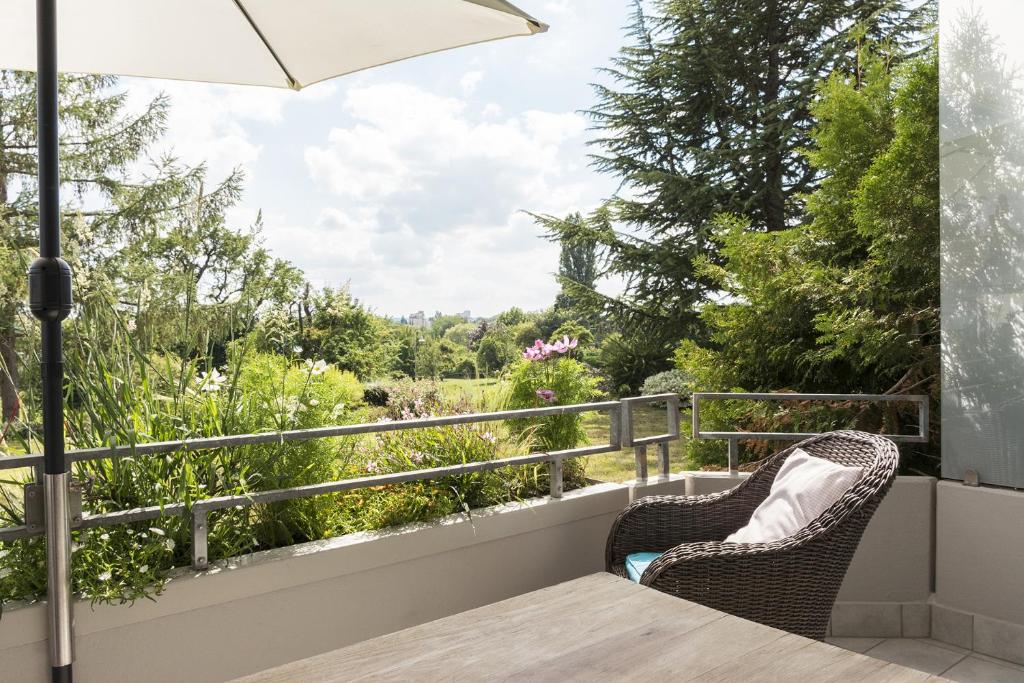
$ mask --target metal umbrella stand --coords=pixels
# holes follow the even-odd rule
[[[0,67],[37,72],[40,255],[29,268],[29,306],[41,325],[41,355],[48,624],[52,681],[71,682],[74,656],[69,503],[70,469],[64,446],[62,323],[72,311],[72,272],[61,256],[60,207],[58,66],[63,71],[114,74],[289,88],[293,90],[340,75],[428,53],[481,42],[544,32],[548,27],[504,0],[309,0],[298,5],[278,0],[234,0],[217,4],[206,0],[177,0],[171,3],[154,0],[90,0],[58,1],[0,0]]]
[[[72,310],[72,274],[69,266],[61,257],[60,230],[59,153],[56,12],[55,0],[37,0],[37,122],[40,255],[31,265],[29,271],[29,303],[31,312],[41,323],[41,362],[44,453],[44,493],[47,565],[47,598],[50,658],[53,682],[72,681],[73,643],[69,492],[70,464],[65,457],[64,446],[62,324]]]

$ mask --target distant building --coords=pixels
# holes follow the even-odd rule
[[[470,310],[464,310],[460,315],[465,321],[470,322],[472,318]]]
[[[428,326],[428,322],[424,312],[421,310],[409,315],[408,320],[408,324],[417,329],[424,329]]]

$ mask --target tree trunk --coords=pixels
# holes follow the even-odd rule
[[[17,337],[14,311],[4,310],[0,322],[0,405],[2,405],[2,416],[0,416],[0,433],[9,421],[16,417],[19,405],[18,386],[19,375],[16,348]]]
[[[19,405],[18,391],[19,369],[16,348],[16,308],[9,303],[0,308],[0,434],[2,434],[8,422],[16,416]],[[0,217],[5,211],[8,200],[7,173],[3,165],[3,149],[0,147]]]
[[[771,3],[768,8],[767,29],[767,69],[763,98],[764,96],[765,115],[762,120],[762,125],[765,129],[763,162],[764,166],[765,180],[763,207],[765,226],[768,231],[776,231],[786,228],[786,214],[784,183],[785,168],[783,164],[781,118],[778,108],[781,86],[781,52],[784,48],[781,34],[781,28],[778,24],[778,10],[777,3]]]

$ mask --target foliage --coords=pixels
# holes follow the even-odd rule
[[[508,332],[504,328],[491,331],[481,338],[477,345],[476,356],[476,364],[481,374],[486,375],[501,371],[517,357],[517,350]]]
[[[310,306],[311,311],[308,325],[298,337],[298,344],[307,358],[322,358],[342,369],[352,372],[363,381],[386,375],[397,362],[399,345],[391,325],[388,321],[372,313],[350,295],[346,289],[336,290],[326,288],[313,297]]]
[[[637,335],[627,336],[615,332],[606,337],[598,349],[597,364],[608,378],[609,390],[619,396],[633,395],[639,389],[645,379],[653,374],[669,369],[671,365],[669,358],[671,354],[671,348],[656,340]]]
[[[644,380],[641,389],[641,395],[647,396],[668,393],[675,393],[685,398],[694,391],[693,378],[682,371],[674,368],[650,376]]]
[[[156,176],[128,187],[127,171],[163,131],[169,101],[164,97],[156,98],[135,116],[125,111],[127,93],[112,91],[117,79],[87,75],[63,75],[58,79],[61,129],[61,169],[67,197],[80,199],[63,208],[66,257],[76,271],[94,262],[102,249],[130,236],[126,223],[159,213],[178,196],[182,182],[188,182],[165,166],[156,168]],[[37,249],[36,112],[35,74],[0,70],[0,254],[10,266],[0,273],[0,414],[5,419],[16,418],[24,342],[31,342],[36,332],[25,315],[26,280],[24,271]],[[81,200],[85,195],[102,206],[85,211]],[[129,195],[134,199],[129,203],[120,200]]]
[[[444,339],[452,343],[469,349],[471,344],[470,336],[479,327],[475,324],[466,322],[462,322],[447,328],[444,334]]]
[[[569,405],[589,402],[594,396],[595,384],[586,367],[570,356],[578,344],[575,339],[553,344],[544,344],[538,340],[538,344],[525,350],[523,358],[510,369],[507,405],[509,409],[533,408],[554,405]],[[536,418],[527,418],[509,421],[509,429],[516,435],[529,438],[539,450],[547,451],[573,448],[587,439],[582,424],[582,416],[577,413]]]
[[[808,224],[771,234],[751,233],[744,219],[723,216],[718,223],[723,266],[704,260],[701,271],[724,289],[728,303],[706,306],[701,314],[712,334],[713,343],[702,348],[686,343],[677,354],[678,367],[693,375],[701,389],[791,390],[859,393],[930,393],[937,402],[939,357],[938,182],[938,65],[934,50],[901,65],[893,76],[882,54],[864,51],[857,77],[833,76],[823,85],[813,111],[818,120],[809,159],[826,180],[806,201],[812,219]],[[774,416],[775,424],[831,428],[839,416],[862,428],[892,432],[917,419],[906,407],[835,406],[832,413],[798,403]],[[931,451],[904,449],[904,467],[909,471],[934,473],[936,442]],[[765,415],[750,410],[730,427],[771,423]]]
[[[442,338],[446,336],[447,331],[459,325],[466,324],[466,320],[461,316],[457,315],[437,315],[431,321],[430,334],[436,338]]]
[[[495,325],[508,328],[512,327],[527,320],[529,316],[523,311],[517,307],[513,307],[499,314],[494,321]]]
[[[66,415],[72,449],[293,429],[352,421],[363,390],[355,376],[316,362],[303,363],[278,356],[253,354],[242,343],[231,348],[227,365],[219,368],[169,354],[146,354],[112,304],[92,296],[68,328],[66,357],[70,393]],[[330,480],[347,457],[343,445],[326,440],[77,462],[73,476],[89,483],[83,506],[91,514],[183,501],[188,506],[195,500]],[[75,587],[83,596],[100,601],[132,600],[159,592],[168,569],[188,562],[190,535],[186,518],[176,517],[102,530],[76,532]],[[339,523],[338,510],[327,497],[226,511],[211,516],[208,532],[212,557],[236,555],[250,550],[331,535]],[[4,599],[32,597],[40,584],[39,565],[29,559],[43,552],[36,539],[8,544],[10,562],[3,563],[6,575],[0,586]],[[8,489],[0,489],[0,524],[7,525],[21,521],[21,504],[11,499]],[[39,442],[32,422],[22,430],[24,451],[38,450]],[[134,558],[136,565],[118,565],[119,559]]]
[[[549,341],[553,342],[566,337],[576,339],[579,347],[581,351],[594,343],[594,334],[580,322],[572,320],[560,325],[549,337]]]
[[[813,3],[797,0],[773,0],[768,3],[738,3],[733,0],[636,0],[627,44],[604,72],[611,84],[594,85],[598,103],[589,112],[597,130],[593,163],[598,171],[614,176],[623,188],[606,206],[581,220],[543,219],[553,238],[565,244],[596,243],[601,275],[625,280],[625,292],[616,298],[562,277],[564,291],[580,306],[612,321],[622,334],[640,329],[653,346],[670,346],[684,338],[702,338],[703,328],[697,309],[716,293],[718,283],[696,264],[707,253],[717,263],[717,243],[713,238],[713,218],[722,212],[746,216],[753,231],[779,231],[795,225],[804,215],[802,196],[816,187],[821,175],[801,150],[810,145],[814,116],[810,108],[817,84],[835,70],[852,74],[862,36],[915,47],[934,10],[934,0],[829,0]]]

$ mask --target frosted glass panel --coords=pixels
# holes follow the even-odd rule
[[[1024,41],[1020,40],[1024,19],[1024,3],[1020,0],[940,0],[941,79],[940,88],[942,227],[942,476],[962,480],[966,469],[977,470],[982,483],[1024,488],[1024,77]]]

